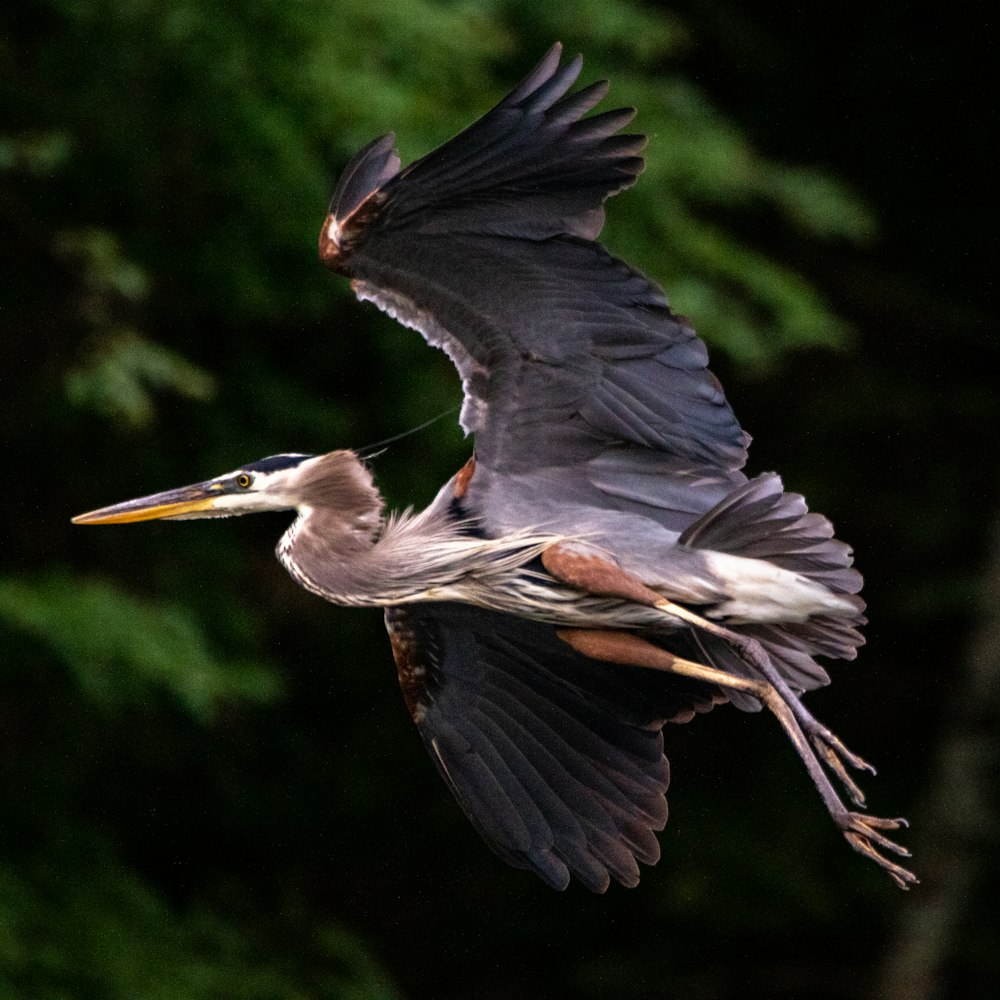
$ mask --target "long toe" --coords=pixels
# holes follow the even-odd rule
[[[816,744],[826,747],[842,761],[857,770],[866,771],[873,775],[877,774],[876,768],[860,756],[851,751],[832,731],[814,719],[811,719],[811,724],[808,722],[804,724],[804,728]]]
[[[912,872],[886,857],[878,848],[904,857],[910,857],[910,852],[878,831],[885,830],[893,830],[909,826],[907,820],[900,818],[890,819],[866,816],[858,813],[847,813],[840,822],[845,837],[855,850],[872,860],[888,873],[900,888],[907,889],[913,885],[918,884],[919,880]]]
[[[863,792],[847,771],[840,756],[827,744],[819,740],[814,740],[814,745],[820,757],[840,781],[854,805],[863,808],[866,800]]]

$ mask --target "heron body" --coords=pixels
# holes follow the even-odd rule
[[[655,284],[598,246],[605,198],[633,184],[642,168],[642,137],[619,134],[634,112],[621,109],[585,117],[607,92],[602,82],[570,94],[581,60],[562,65],[557,45],[513,92],[464,133],[402,170],[389,135],[358,152],[341,177],[320,235],[320,259],[352,282],[353,290],[448,353],[461,376],[465,397],[460,422],[476,440],[474,457],[423,511],[387,515],[365,459],[353,452],[273,456],[214,479],[82,515],[83,523],[222,516],[279,508],[298,512],[276,552],[297,583],[336,604],[383,606],[406,703],[438,768],[473,823],[499,855],[562,889],[573,875],[598,892],[614,879],[631,886],[659,852],[654,832],[666,821],[667,768],[661,728],[728,701],[743,709],[770,708],[787,731],[835,821],[851,844],[905,887],[916,879],[882,852],[906,853],[883,833],[903,824],[847,810],[829,778],[832,773],[857,806],[864,798],[846,769],[869,767],[808,713],[798,695],[830,680],[815,656],[852,659],[862,641],[862,580],[829,523],[771,473],[749,480],[743,472],[748,442],[708,366],[705,346]]]

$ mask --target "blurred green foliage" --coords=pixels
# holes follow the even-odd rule
[[[839,995],[860,994],[859,969],[874,958],[887,902],[869,903],[874,872],[850,859],[777,743],[755,742],[760,721],[719,713],[668,736],[689,774],[663,848],[686,862],[646,873],[642,890],[601,900],[555,896],[490,858],[437,781],[401,708],[379,616],[331,609],[297,590],[270,555],[283,522],[152,525],[112,531],[70,528],[68,517],[98,505],[204,477],[272,452],[365,445],[419,423],[460,399],[454,372],[416,337],[358,304],[315,262],[315,238],[340,164],[370,137],[394,128],[405,161],[420,155],[487,109],[556,38],[586,54],[585,81],[608,75],[614,104],[634,104],[650,141],[647,173],[609,208],[608,244],[663,282],[676,308],[692,316],[725,369],[738,362],[757,387],[808,459],[770,453],[862,525],[865,466],[838,461],[831,485],[810,432],[834,455],[852,454],[868,425],[843,419],[847,358],[852,332],[788,246],[866,247],[876,234],[872,212],[828,174],[765,155],[677,67],[694,38],[678,18],[643,3],[407,0],[264,0],[251,4],[193,0],[29,0],[0,12],[0,281],[0,452],[4,459],[6,539],[0,573],[4,697],[0,706],[0,996],[15,998],[341,998],[541,996],[530,965],[545,966],[546,996],[654,996],[669,963],[680,996],[736,996],[744,953],[757,955],[762,984],[793,948],[819,963],[813,979],[791,976],[780,995],[814,995],[831,963],[845,963],[857,978]],[[390,449],[376,470],[391,500],[421,504],[467,456],[468,447],[449,418]],[[730,809],[712,756],[728,739],[740,749]],[[794,357],[819,402],[814,425],[792,408]],[[926,391],[895,394],[911,420],[929,411]],[[899,509],[895,494],[872,501],[876,529]],[[924,517],[928,548],[952,536]],[[825,851],[843,879],[807,864]],[[720,949],[728,954],[705,979],[698,965]],[[971,420],[989,400],[964,396]]]
[[[170,693],[188,712],[207,723],[217,703],[231,699],[272,700],[281,688],[277,673],[256,662],[217,661],[206,648],[206,641],[191,610],[181,605],[155,604],[134,599],[119,587],[104,581],[59,575],[38,581],[0,579],[0,620],[38,639],[60,658],[74,677],[81,695],[107,711],[121,711],[144,703],[154,692]]]
[[[396,1000],[400,995],[377,964],[349,931],[336,925],[312,926],[305,930],[315,967],[310,977],[304,977],[275,955],[274,942],[241,928],[229,915],[194,906],[180,915],[109,851],[102,838],[77,834],[80,839],[51,849],[46,858],[19,871],[0,865],[0,991],[4,997],[111,1000],[227,997],[236,1000],[319,997],[340,1000]]]

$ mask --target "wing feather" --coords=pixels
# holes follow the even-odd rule
[[[383,244],[372,240],[351,261],[360,293],[420,330],[431,343],[443,345],[456,362],[466,395],[462,427],[476,434],[477,459],[483,464],[505,473],[553,465],[574,466],[621,442],[630,442],[731,472],[742,466],[747,442],[716,379],[706,369],[707,354],[689,326],[672,314],[660,290],[594,244],[570,239],[535,241],[465,235],[446,237],[397,233]]]
[[[395,136],[391,133],[372,141],[356,154],[344,169],[334,193],[329,212],[342,221],[351,216],[371,193],[381,187],[399,171],[400,159],[394,148]]]
[[[594,242],[602,227],[604,199],[632,184],[643,167],[644,137],[619,132],[634,118],[633,109],[615,109],[586,116],[608,93],[603,80],[569,93],[582,68],[580,57],[561,64],[561,46],[555,45],[508,96],[462,133],[396,173],[389,137],[372,144],[349,164],[323,233],[337,237],[336,246],[320,238],[326,264],[352,277],[354,290],[446,350],[460,372],[465,399],[460,423],[475,435],[478,464],[504,474],[561,466],[566,481],[587,476],[584,463],[623,442],[683,459],[685,467],[713,467],[740,484],[747,441],[707,364],[707,351],[687,322],[673,313],[663,292],[645,276],[615,259]]]
[[[387,609],[386,618],[406,700],[432,758],[464,811],[488,844],[514,866],[533,870],[550,885],[563,889],[574,876],[594,891],[604,891],[612,878],[631,886],[638,880],[638,863],[654,863],[660,855],[654,832],[664,827],[669,769],[663,753],[661,728],[666,718],[687,718],[721,700],[717,691],[691,681],[585,659],[559,640],[551,627],[458,604],[425,604]]]

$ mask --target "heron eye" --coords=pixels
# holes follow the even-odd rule
[[[242,489],[246,489],[250,487],[253,481],[253,477],[248,474],[244,473],[238,476],[236,480],[237,485]]]

